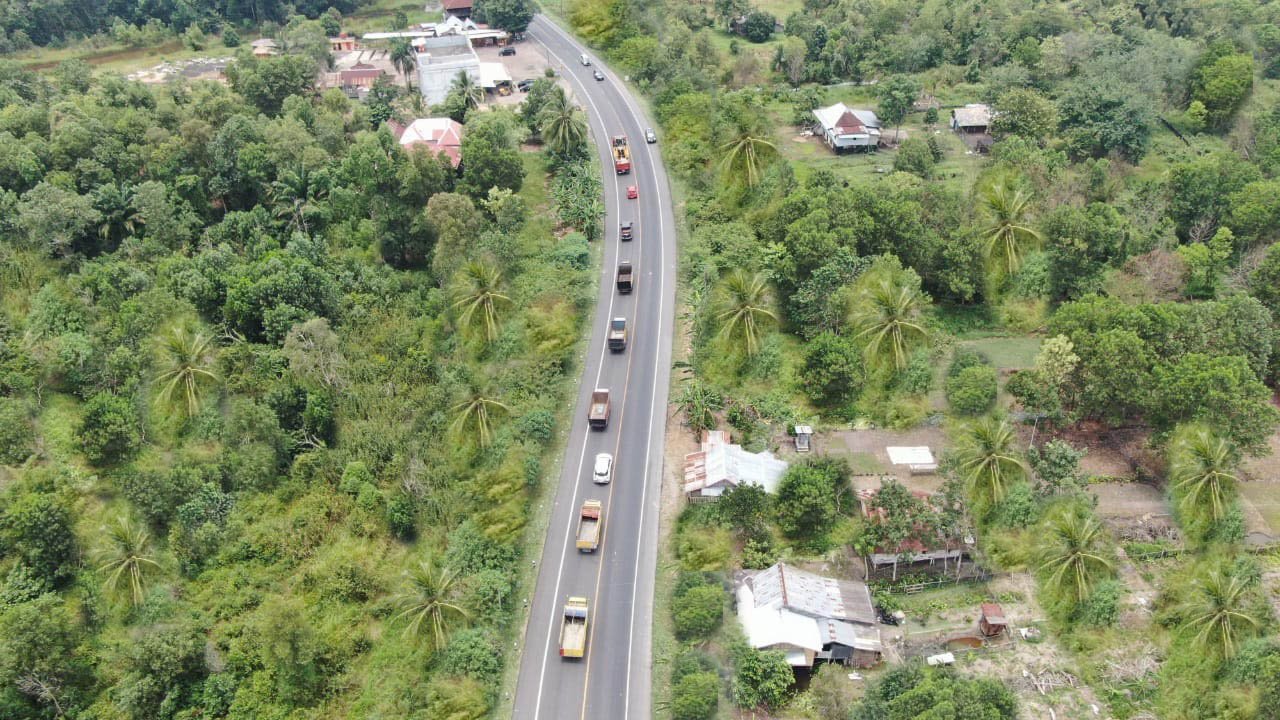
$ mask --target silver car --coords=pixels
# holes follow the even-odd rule
[[[652,128],[647,128],[645,134],[646,142],[650,144],[656,143],[656,134]]]

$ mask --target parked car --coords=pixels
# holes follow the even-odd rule
[[[633,185],[629,185],[626,189],[626,195],[628,199],[634,199],[638,198],[638,191],[637,186]]]
[[[499,53],[500,56],[512,56],[516,55],[516,48],[508,46],[501,49]]]
[[[598,81],[602,81],[605,79],[605,75],[598,69],[593,71],[594,78]]]
[[[652,128],[648,128],[645,132],[646,142],[650,144],[656,143],[656,134]]]
[[[608,484],[611,480],[611,472],[613,459],[611,454],[605,453],[601,453],[596,456],[593,471],[593,481],[597,484]]]
[[[526,79],[518,82],[516,87],[522,92],[529,92],[531,88],[534,83],[534,79]]]

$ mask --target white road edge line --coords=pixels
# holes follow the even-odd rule
[[[645,481],[642,487],[641,510],[635,572],[633,579],[631,626],[628,633],[629,638],[627,660],[626,687],[624,695],[624,720],[628,720],[630,708],[631,667],[635,632],[636,601],[640,564],[639,553],[643,551],[642,541],[643,535],[650,462],[652,457],[651,446],[653,431],[653,420],[658,384],[656,376],[651,395],[649,424],[646,444]],[[659,237],[659,311],[658,324],[661,329],[666,304],[665,287],[665,236],[662,197],[655,169],[654,185],[657,190]],[[617,80],[616,76],[606,68],[606,72],[614,76],[613,80],[624,102],[633,111],[633,119],[644,117],[631,100],[629,90]],[[547,21],[549,25],[569,43],[574,44],[575,40],[570,37],[553,22]],[[646,141],[644,148],[651,167],[656,169],[660,166],[654,163],[650,146]],[[661,352],[662,340],[660,336],[655,348],[655,375]],[[667,415],[664,407],[662,417]]]
[[[573,524],[573,515],[571,511],[569,524],[566,528],[556,575],[556,583],[552,598],[551,613],[548,619],[547,635],[542,654],[542,661],[533,719],[538,720],[541,708],[541,700],[545,683],[545,676],[555,617],[560,597],[560,587],[563,574],[564,560]],[[591,107],[602,130],[602,137],[609,138],[608,130],[604,124],[604,118],[587,92],[585,84],[568,70],[570,66],[544,43],[540,43],[548,53],[554,56],[564,67],[565,72],[564,77],[573,79],[582,89],[583,97]],[[575,487],[571,506],[576,505],[579,494],[582,471],[588,441],[584,437],[577,470],[574,477]],[[602,374],[607,348],[607,342],[601,345],[599,365],[593,389],[598,386]],[[621,208],[621,200],[616,171],[613,177],[616,207]],[[605,317],[606,326],[612,315],[614,302],[617,292],[610,292],[609,309]],[[602,243],[607,243],[609,230],[605,229]],[[602,256],[607,254],[607,244],[602,247]],[[611,274],[604,268],[606,278]],[[592,430],[588,426],[588,434]]]

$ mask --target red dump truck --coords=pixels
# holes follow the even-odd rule
[[[567,658],[584,658],[587,638],[588,610],[588,600],[584,597],[569,597],[565,605],[560,640],[560,656]]]
[[[620,175],[630,173],[631,169],[631,163],[627,137],[625,135],[613,136],[613,154],[616,173]]]
[[[602,430],[607,428],[610,412],[610,397],[608,389],[601,389],[597,388],[592,392],[589,410],[589,424],[592,429]]]
[[[586,500],[582,506],[578,528],[576,546],[579,551],[586,552],[593,552],[598,548],[601,536],[602,524],[602,500]]]

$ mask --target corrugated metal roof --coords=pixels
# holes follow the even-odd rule
[[[769,452],[749,453],[739,445],[729,443],[727,434],[722,431],[709,431],[699,452],[687,454],[685,460],[684,491],[688,493],[718,487],[725,488],[748,484],[758,484],[768,492],[774,492],[787,468],[787,463],[775,457]]]
[[[952,110],[952,116],[955,121],[955,125],[959,127],[985,127],[989,125],[991,120],[991,110],[987,104],[974,103]]]

